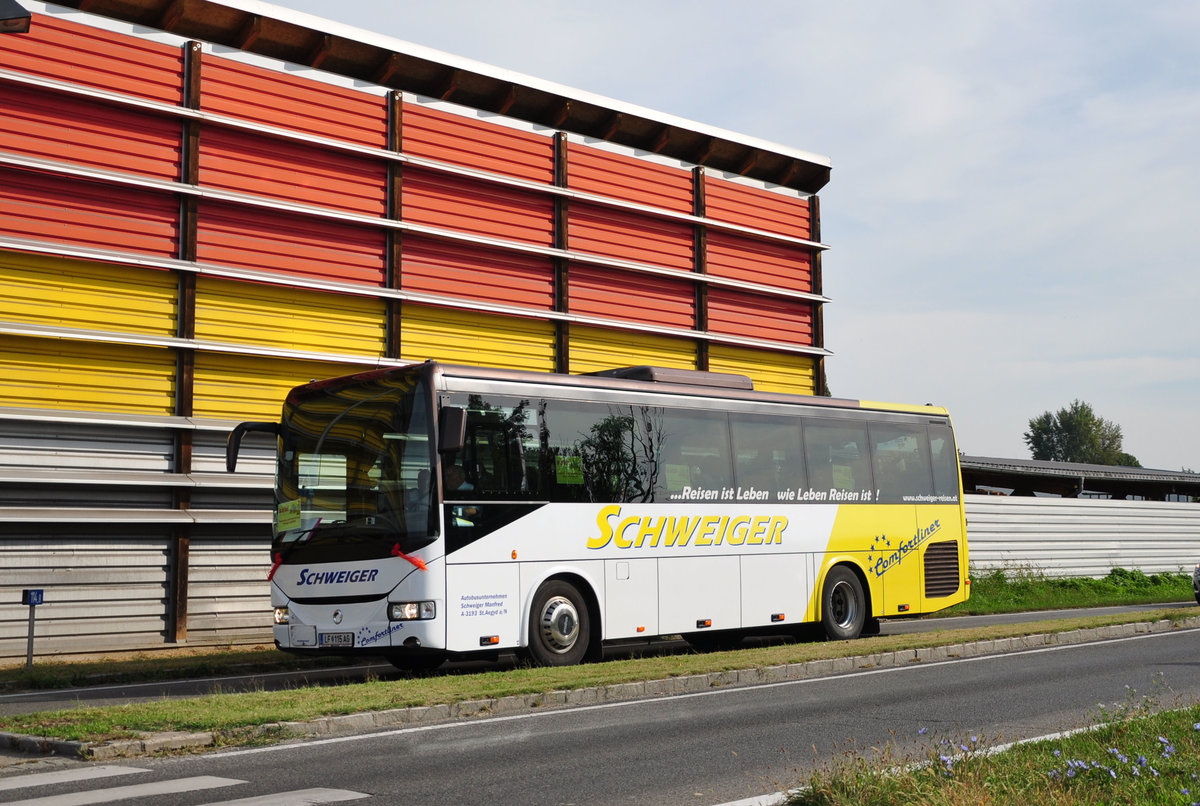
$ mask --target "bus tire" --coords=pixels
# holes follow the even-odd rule
[[[591,638],[590,614],[585,599],[574,586],[564,580],[550,580],[543,584],[535,594],[529,620],[529,653],[536,664],[544,666],[565,666],[579,664],[587,654]]]
[[[822,626],[828,640],[850,640],[858,637],[861,633],[867,616],[865,598],[861,582],[856,574],[849,567],[839,565],[832,568],[827,574],[822,591],[821,609],[822,615]]]

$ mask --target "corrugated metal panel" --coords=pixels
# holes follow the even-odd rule
[[[275,463],[276,438],[272,435],[249,432],[243,439],[237,467],[237,477],[247,479],[247,484],[255,484],[261,481],[269,482],[276,470]],[[225,453],[228,431],[199,431],[194,433],[192,463],[194,473],[225,473]],[[280,413],[276,411],[272,419],[277,419]],[[256,474],[262,479],[251,479]]]
[[[401,326],[401,356],[403,360],[416,362],[432,359],[445,362],[549,372],[554,370],[554,326],[548,321],[494,315],[459,309],[435,308],[407,304],[403,307]]]
[[[176,293],[177,279],[168,272],[100,264],[32,254],[0,252],[0,318],[11,321],[93,330],[171,336],[175,334]]]
[[[1200,507],[1191,503],[966,495],[965,500],[968,523],[969,560],[974,568],[1034,569],[1048,576],[1104,576],[1113,568],[1137,569],[1147,573],[1189,571],[1199,557],[1196,537],[1200,532]]]
[[[708,291],[708,328],[712,333],[770,340],[799,345],[812,346],[812,304],[805,301],[743,292],[725,288],[713,287]]]
[[[112,486],[97,484],[71,484],[49,483],[45,480],[29,483],[9,483],[0,485],[0,507],[35,508],[51,512],[67,508],[95,508],[133,510],[158,510],[171,509],[173,505],[173,492],[171,488],[150,486],[142,487],[124,485]]]
[[[6,68],[58,80],[74,82],[88,87],[117,92],[172,104],[180,104],[182,96],[182,51],[178,48],[131,36],[72,23],[59,17],[35,14],[29,33],[5,37],[3,47],[3,63]]]
[[[572,373],[583,373],[626,366],[643,365],[691,369],[696,369],[696,344],[690,340],[649,334],[590,327],[572,326],[570,333],[570,369]]]
[[[499,238],[548,247],[553,244],[553,199],[549,196],[465,178],[415,169],[405,171],[402,195],[402,218],[407,222],[488,237]]]
[[[50,471],[75,471],[101,469],[108,471],[142,471],[159,474],[173,471],[174,440],[172,431],[166,428],[133,427],[81,422],[48,422],[41,420],[19,420],[1,419],[0,424],[0,469],[26,468]]]
[[[675,279],[653,274],[642,274],[574,264],[570,268],[569,290],[570,296],[569,310],[574,314],[624,320],[667,327],[691,329],[695,322],[695,289],[691,280]]]
[[[406,291],[423,292],[490,302],[502,301],[509,304],[531,308],[552,309],[554,304],[554,268],[549,258],[504,251],[412,235],[403,239],[401,287]]]
[[[178,201],[173,194],[81,181],[39,173],[0,168],[0,232],[14,236],[172,257],[176,256]]]
[[[33,532],[8,527],[0,545],[0,659],[25,658],[28,624],[28,608],[20,605],[22,588],[44,589],[44,604],[37,608],[34,650],[35,658],[142,649],[163,644],[167,623],[168,536],[159,531],[136,526],[114,533],[112,527],[48,525]]]
[[[554,168],[553,141],[549,136],[525,131],[405,101],[403,108],[402,140],[404,153],[550,185],[553,183]]]
[[[44,90],[0,83],[0,149],[15,153],[166,179],[175,179],[179,176],[181,126],[178,121],[129,109],[109,106],[76,96],[54,94]]]
[[[254,194],[289,201],[329,207],[367,215],[382,216],[386,214],[386,164],[382,161],[232,129],[206,127],[201,133],[199,151],[199,180],[201,185]]]
[[[201,109],[272,126],[378,148],[386,148],[387,118],[386,103],[383,96],[331,85],[308,78],[204,54],[201,68]]]
[[[706,270],[709,275],[804,292],[812,292],[812,250],[785,243],[768,241],[711,230],[706,235]]]
[[[757,390],[812,395],[815,391],[815,360],[807,356],[754,349],[716,343],[709,345],[709,370],[751,376]]]
[[[706,173],[704,180],[706,217],[716,220],[796,238],[811,239],[810,207],[808,201],[789,193],[772,191],[718,178]]]
[[[292,275],[384,285],[386,236],[382,230],[336,221],[206,201],[200,203],[197,252],[199,261],[271,271]]]
[[[596,255],[686,271],[694,269],[693,227],[688,224],[582,203],[574,203],[570,206],[569,223],[569,248]]]
[[[105,411],[168,415],[172,413],[175,378],[175,357],[172,350],[55,339],[28,338],[0,335],[0,375],[5,381],[0,387],[0,406]]]
[[[291,388],[309,381],[362,371],[367,367],[327,363],[218,353],[198,352],[195,360],[194,411],[196,416],[235,420],[279,420],[282,403]]]
[[[691,172],[680,167],[673,167],[571,142],[568,146],[568,188],[687,214],[693,211],[693,193]]]
[[[233,644],[251,641],[270,643],[272,632],[270,586],[267,577],[270,567],[270,529],[265,523],[258,536],[233,533],[229,530],[197,529],[190,542],[189,559],[188,644]]]
[[[377,357],[383,355],[385,347],[385,303],[379,299],[349,296],[296,288],[224,280],[201,276],[197,278],[196,299],[196,337],[200,339],[294,350]]]

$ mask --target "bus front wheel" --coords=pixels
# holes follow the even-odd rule
[[[865,599],[861,582],[855,573],[845,566],[834,566],[827,575],[822,592],[822,626],[826,635],[829,640],[847,640],[857,638],[861,633],[867,617]]]
[[[529,651],[536,664],[547,666],[566,666],[580,663],[587,653],[591,637],[591,629],[589,612],[584,598],[574,586],[562,580],[552,580],[543,584],[536,593],[530,615],[529,630]]]

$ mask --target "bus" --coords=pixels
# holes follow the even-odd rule
[[[377,655],[404,669],[428,669],[452,658],[515,650],[540,665],[566,665],[599,658],[605,641],[679,635],[698,648],[731,647],[750,633],[812,634],[843,640],[878,631],[879,619],[914,616],[964,602],[969,596],[967,543],[958,457],[948,412],[935,406],[906,406],[756,391],[747,376],[654,367],[628,367],[579,376],[441,364],[431,361],[303,384],[287,394],[280,422],[245,422],[231,430],[226,464],[233,473],[244,435],[253,431],[275,435],[277,450],[270,583],[275,645],[289,652]]]

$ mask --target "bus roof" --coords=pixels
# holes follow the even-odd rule
[[[450,377],[538,384],[552,383],[556,386],[585,389],[613,389],[675,395],[772,403],[800,404],[839,409],[854,409],[931,415],[948,418],[948,411],[940,406],[891,403],[755,390],[749,377],[742,375],[673,368],[638,366],[616,368],[585,374],[550,373],[442,363],[430,360],[423,365],[435,374],[439,373]]]

